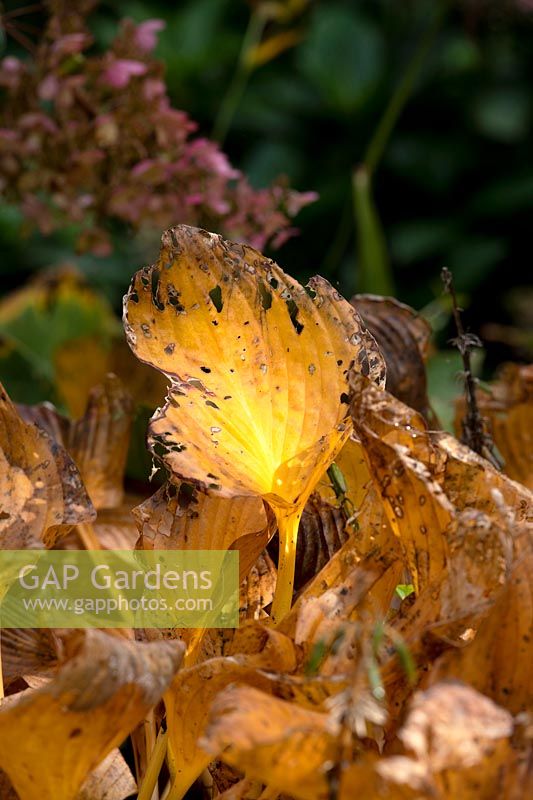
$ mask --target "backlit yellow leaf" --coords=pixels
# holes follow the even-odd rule
[[[384,362],[375,343],[350,305],[324,280],[316,277],[309,282],[309,293],[258,252],[197,229],[180,226],[164,234],[159,264],[136,273],[125,301],[125,326],[128,342],[137,356],[173,379],[165,408],[151,420],[150,434],[151,447],[175,475],[192,479],[205,488],[222,496],[255,495],[267,499],[276,514],[281,540],[278,584],[272,615],[278,622],[290,608],[293,584],[295,547],[299,519],[311,491],[348,436],[352,425],[347,413],[348,371],[355,368],[382,386],[385,376]]]

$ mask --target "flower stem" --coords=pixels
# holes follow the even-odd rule
[[[151,755],[138,795],[138,800],[151,800],[154,792],[159,774],[165,757],[167,746],[167,733],[162,730],[160,730],[156,740],[155,746]]]
[[[276,626],[289,612],[291,608],[294,583],[297,538],[299,525],[303,509],[299,508],[296,509],[273,509],[278,523],[279,543],[278,574],[271,615],[273,621]]]
[[[227,135],[252,70],[251,63],[249,57],[250,53],[256,46],[260,42],[266,22],[266,17],[256,8],[251,14],[247,30],[244,36],[237,66],[227,91],[223,98],[213,127],[212,138],[222,145]]]

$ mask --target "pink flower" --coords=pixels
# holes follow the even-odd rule
[[[142,52],[147,53],[151,52],[155,47],[157,43],[157,33],[165,28],[165,22],[160,19],[150,19],[138,25],[135,32],[135,44]]]
[[[114,88],[120,89],[128,85],[132,77],[143,75],[146,73],[147,69],[146,65],[138,61],[127,59],[117,59],[108,66],[103,75],[103,81]]]
[[[52,52],[57,55],[61,56],[74,55],[80,52],[91,43],[91,37],[84,33],[74,33],[63,36],[55,41],[52,46]]]
[[[60,87],[58,78],[54,75],[50,73],[39,83],[38,91],[40,99],[47,101],[53,100],[56,96]]]

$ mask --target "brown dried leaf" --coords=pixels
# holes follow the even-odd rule
[[[66,451],[37,426],[23,422],[0,384],[0,546],[5,549],[51,546],[74,525],[94,518],[95,514],[76,467]]]
[[[366,294],[358,294],[351,299],[351,303],[361,316],[367,328],[376,340],[384,356],[387,368],[386,390],[412,408],[418,411],[428,419],[433,417],[429,404],[425,364],[427,359],[431,334],[431,328],[428,322],[411,308],[393,298]]]
[[[120,505],[124,497],[123,481],[133,415],[133,401],[116,375],[108,374],[103,383],[91,389],[85,413],[78,420],[71,420],[61,415],[48,403],[37,406],[20,406],[20,413],[23,418],[38,425],[67,450],[78,468],[93,504],[97,509],[114,508]]]
[[[9,776],[21,800],[73,800],[87,776],[113,748],[117,747],[159,699],[169,684],[180,663],[184,648],[179,642],[136,644],[92,629],[83,633],[70,634],[66,641],[68,660],[61,668],[52,682],[40,689],[31,689],[5,699],[0,709],[0,765]]]
[[[252,637],[252,650],[257,644],[260,649],[252,654],[238,654],[228,657],[215,658],[195,666],[182,670],[165,696],[169,737],[169,747],[171,751],[175,776],[175,791],[185,792],[211,760],[211,756],[197,744],[204,729],[212,700],[221,689],[236,681],[244,682],[268,688],[272,681],[265,672],[260,672],[258,666],[264,670],[291,671],[297,666],[292,642],[276,631],[267,631],[258,644],[257,635]]]
[[[82,787],[75,800],[125,800],[137,792],[137,785],[131,771],[119,750],[115,749],[111,751],[88,777]]]

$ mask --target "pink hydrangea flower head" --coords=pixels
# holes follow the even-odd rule
[[[155,47],[157,43],[157,34],[165,28],[165,22],[160,19],[151,19],[143,22],[136,27],[135,36],[135,44],[143,53],[150,53]]]
[[[128,85],[132,77],[140,76],[145,74],[147,70],[146,65],[139,61],[128,59],[116,59],[110,63],[103,75],[104,82],[114,88],[119,89],[123,88]]]

